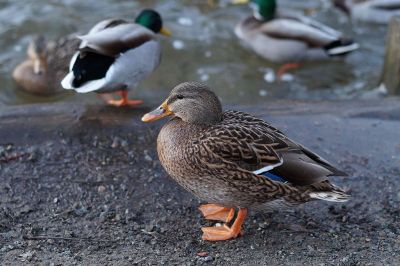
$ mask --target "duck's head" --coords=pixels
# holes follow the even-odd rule
[[[151,112],[146,114],[142,117],[142,121],[146,122],[150,122],[172,115],[174,115],[186,122],[196,124],[215,124],[222,120],[222,109],[221,104],[214,92],[213,92],[204,84],[196,82],[186,82],[180,84],[173,89],[165,101],[157,108]]]
[[[235,4],[245,4],[250,3],[250,6],[253,8],[254,12],[254,17],[259,20],[266,21],[268,21],[274,18],[276,9],[276,0],[233,0],[231,1]]]
[[[27,58],[14,69],[12,73],[12,77],[19,86],[30,93],[46,95],[54,93],[54,91],[49,89],[49,77],[51,77],[53,73],[49,73],[48,65],[47,60],[47,43],[43,37],[35,37],[30,43],[27,50]]]
[[[27,52],[28,59],[32,62],[33,66],[33,70],[34,74],[38,75],[42,75],[46,73],[47,69],[47,48],[46,50],[47,44],[45,38],[42,36],[35,36],[31,41],[28,47]]]
[[[159,13],[154,10],[150,9],[146,9],[142,11],[141,11],[139,15],[135,18],[135,23],[139,24],[151,30],[156,33],[160,33],[164,35],[169,36],[171,35],[171,33],[167,28],[163,27],[163,24],[162,19]]]

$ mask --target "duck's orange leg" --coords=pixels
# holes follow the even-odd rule
[[[300,64],[298,63],[287,63],[283,65],[278,69],[277,74],[278,80],[281,80],[282,76],[289,70],[292,69],[296,69],[300,67]]]
[[[115,99],[109,100],[106,102],[110,105],[111,105],[119,107],[126,106],[134,107],[143,103],[143,101],[141,100],[129,100],[128,97],[128,91],[126,90],[122,90],[117,92],[121,97],[121,99],[119,100],[113,100]]]
[[[225,224],[223,226],[209,227],[204,227],[202,228],[203,234],[202,238],[203,240],[214,241],[219,241],[233,239],[238,237],[241,233],[241,227],[247,215],[247,209],[243,208],[241,208],[238,212],[237,217],[232,226],[230,227]]]
[[[229,222],[233,219],[235,212],[233,208],[229,208],[221,206],[214,204],[204,204],[199,207],[199,209],[205,218],[205,219],[210,220],[214,220],[221,221],[227,223]]]

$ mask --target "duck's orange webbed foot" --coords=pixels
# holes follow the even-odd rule
[[[283,65],[278,69],[277,74],[278,80],[281,80],[283,75],[289,70],[294,69],[296,69],[300,67],[300,64],[298,63],[288,63]]]
[[[228,223],[233,219],[235,212],[233,208],[229,208],[213,204],[204,204],[199,207],[199,209],[205,218],[205,219],[210,220],[222,221],[223,222]]]
[[[135,107],[138,105],[142,104],[144,102],[141,100],[129,100],[128,97],[128,91],[124,90],[123,90],[116,92],[120,95],[121,99],[117,100],[114,100],[110,94],[101,94],[101,97],[106,101],[108,105],[110,105],[118,107],[128,106],[131,107]]]
[[[242,234],[241,229],[241,227],[247,215],[247,209],[241,208],[238,212],[237,217],[235,221],[231,227],[225,224],[222,226],[208,227],[204,227],[202,228],[203,234],[202,238],[203,240],[214,241],[220,241],[232,239],[236,238]]]
[[[107,104],[118,107],[128,106],[131,107],[135,107],[143,103],[143,101],[141,100],[127,100],[122,99],[118,100],[111,100],[107,101]]]

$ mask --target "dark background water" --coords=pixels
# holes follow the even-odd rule
[[[183,81],[192,80],[201,80],[213,87],[225,103],[246,103],[262,101],[268,98],[315,99],[350,99],[371,96],[378,84],[383,60],[386,26],[351,23],[343,14],[333,8],[328,0],[291,1],[287,0],[278,2],[283,9],[289,7],[305,13],[354,37],[362,45],[359,50],[342,60],[303,65],[299,70],[292,71],[287,82],[266,81],[278,69],[279,65],[270,64],[247,49],[239,42],[233,32],[234,25],[242,18],[249,14],[250,10],[248,6],[231,6],[228,1],[180,1],[84,0],[36,0],[4,1],[0,2],[0,104],[10,105],[46,101],[62,100],[59,98],[41,98],[28,95],[17,89],[10,76],[11,71],[25,56],[26,47],[33,34],[43,34],[50,39],[74,32],[86,33],[96,22],[104,19],[117,17],[133,20],[141,9],[151,7],[159,11],[163,16],[165,25],[173,31],[173,37],[162,39],[163,47],[163,59],[161,65],[149,79],[141,83],[134,96],[152,102],[157,102],[168,93],[173,86]],[[98,101],[93,93],[85,94],[71,94],[61,97],[64,101]]]

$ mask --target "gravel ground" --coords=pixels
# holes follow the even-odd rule
[[[278,126],[291,137],[316,151],[349,173],[350,177],[338,178],[334,181],[349,191],[353,198],[345,204],[313,202],[292,210],[266,214],[252,212],[245,224],[245,236],[232,241],[213,243],[202,241],[200,227],[211,223],[203,220],[197,209],[200,202],[175,184],[166,174],[157,159],[155,139],[161,124],[143,124],[138,120],[146,110],[118,110],[106,107],[57,104],[0,108],[0,259],[2,265],[190,265],[389,265],[400,265],[400,102],[398,98],[358,102],[312,103],[286,101],[253,107],[243,106],[234,108],[254,113]]]

